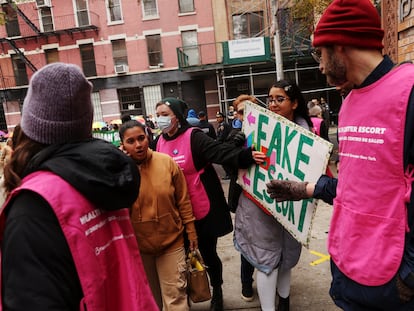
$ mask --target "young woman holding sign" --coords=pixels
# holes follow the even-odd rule
[[[301,251],[301,244],[293,238],[291,234],[251,196],[245,190],[240,197],[236,212],[234,236],[235,246],[241,253],[257,270],[257,288],[262,311],[275,311],[276,287],[279,297],[278,311],[284,311],[289,310],[289,302],[291,270],[298,262]],[[267,100],[268,109],[309,130],[313,127],[309,116],[306,103],[297,85],[281,79],[270,88]]]

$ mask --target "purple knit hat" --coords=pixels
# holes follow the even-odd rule
[[[80,68],[75,65],[62,63],[52,63],[42,68],[32,76],[27,94],[24,101],[21,122],[21,127],[24,133],[31,139],[37,142],[45,144],[57,144],[80,140],[91,137],[93,114],[93,107],[91,101],[91,93],[92,87],[91,83],[87,81]]]

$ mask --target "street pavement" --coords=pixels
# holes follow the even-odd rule
[[[329,224],[332,212],[332,206],[319,200],[313,224],[309,250],[303,247],[301,256],[298,264],[293,268],[292,273],[290,300],[290,311],[336,311],[340,309],[334,305],[329,295],[329,290],[331,279],[329,260],[329,256],[327,250],[327,234],[329,230]],[[240,264],[240,255],[235,249],[233,245],[233,234],[231,233],[219,239],[218,244],[218,252],[223,264],[223,276],[224,282],[223,286],[224,306],[224,310],[242,310],[246,311],[261,310],[256,288],[256,281],[253,284],[255,294],[253,302],[246,302],[241,299]],[[210,306],[210,301],[193,304],[190,306],[192,311],[208,311]],[[335,129],[331,129],[330,133],[336,149],[336,138]],[[221,181],[225,194],[228,194],[228,181]],[[225,176],[220,166],[215,166],[219,176]],[[330,168],[336,174],[335,166],[331,163]]]

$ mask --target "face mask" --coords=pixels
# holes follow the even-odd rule
[[[163,133],[167,133],[171,128],[172,126],[171,117],[169,116],[159,116],[156,121],[158,126],[160,130],[161,129]]]

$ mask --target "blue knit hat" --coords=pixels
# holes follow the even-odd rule
[[[37,142],[45,144],[56,144],[85,139],[91,137],[93,114],[93,107],[91,101],[91,93],[92,87],[91,83],[87,81],[80,68],[75,65],[62,63],[52,63],[42,68],[33,75],[30,82],[27,95],[24,100],[21,123],[21,127],[24,133],[31,139]]]

